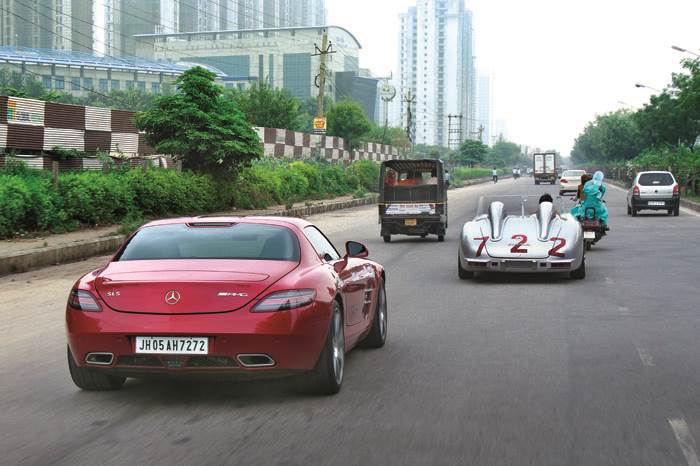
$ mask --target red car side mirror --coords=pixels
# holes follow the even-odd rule
[[[352,241],[347,241],[346,244],[346,257],[363,258],[368,257],[369,253],[367,247],[363,244],[358,242]]]

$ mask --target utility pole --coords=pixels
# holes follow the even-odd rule
[[[482,123],[477,130],[471,134],[474,136],[478,136],[478,140],[483,143],[483,133],[485,130],[485,128]]]
[[[416,96],[413,95],[411,89],[409,89],[407,94],[405,94],[403,98],[403,102],[407,105],[407,120],[406,133],[409,140],[413,145],[412,123],[413,124],[412,106],[416,100]]]
[[[324,102],[325,92],[326,70],[327,55],[330,54],[336,53],[333,49],[333,44],[328,39],[328,33],[325,28],[323,32],[321,49],[317,44],[314,44],[315,52],[312,56],[320,56],[319,72],[316,78],[316,83],[315,83],[319,90],[318,94],[317,111],[317,117],[322,118],[324,117]]]
[[[462,124],[463,114],[448,114],[448,149],[454,150],[458,150],[463,138],[463,128]],[[457,127],[453,127],[453,119],[457,121],[456,123]]]
[[[319,56],[319,72],[316,77],[315,84],[318,89],[317,114],[313,120],[312,129],[314,134],[326,134],[327,128],[327,121],[325,117],[324,101],[325,99],[326,64],[327,60],[327,55],[334,53],[332,44],[328,39],[328,34],[327,29],[323,29],[322,42],[321,48],[314,44],[315,53],[311,56]],[[318,138],[315,156],[317,160],[321,158],[321,138]]]

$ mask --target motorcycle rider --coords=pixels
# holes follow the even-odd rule
[[[514,182],[518,177],[518,171],[517,167],[514,167],[512,170],[512,175]]]
[[[581,176],[581,181],[577,189],[577,194],[575,198],[576,201],[579,202],[583,201],[585,199],[585,195],[583,193],[583,189],[586,183],[592,179],[592,175],[585,173],[585,174]]]
[[[586,218],[586,210],[593,208],[596,216],[600,222],[604,230],[609,230],[608,221],[608,213],[607,208],[603,200],[606,191],[606,187],[603,183],[604,176],[602,172],[596,171],[591,180],[586,182],[582,190],[579,204],[574,207],[571,211],[572,215],[580,219]]]
[[[498,171],[496,167],[493,167],[492,172],[492,176],[494,184],[495,183],[498,181]]]

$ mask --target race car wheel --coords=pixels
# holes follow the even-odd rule
[[[440,242],[444,242],[445,237],[443,236],[445,235],[438,235],[438,241]]]
[[[83,368],[77,365],[69,347],[67,349],[67,354],[69,370],[72,379],[75,385],[84,390],[97,391],[107,391],[120,389],[125,383],[126,377],[114,376],[101,373],[97,370],[93,369]]]
[[[334,300],[329,330],[325,343],[315,367],[311,375],[309,390],[316,394],[330,395],[338,393],[342,385],[344,370],[345,348],[344,327],[341,304]]]
[[[585,256],[579,268],[571,272],[570,273],[570,278],[575,279],[583,279],[586,277],[585,258]]]
[[[638,211],[635,207],[632,207],[631,210],[631,214],[634,218],[635,216],[636,218]]]
[[[465,280],[474,278],[475,274],[474,272],[465,270],[461,265],[461,262],[458,256],[458,275],[460,279]]]
[[[680,211],[680,207],[678,206],[676,206],[673,210],[673,216],[679,216]]]
[[[383,237],[383,241],[386,243],[390,243],[391,241],[391,235],[384,235]]]
[[[632,210],[630,206],[628,204],[627,209],[627,214],[628,216],[632,215]]]
[[[380,348],[384,346],[386,340],[388,319],[386,293],[383,279],[380,279],[378,283],[377,303],[376,304],[375,313],[370,330],[362,344],[362,346],[369,348]]]
[[[588,251],[590,251],[592,248],[593,243],[591,242],[586,242],[585,245],[585,249]]]

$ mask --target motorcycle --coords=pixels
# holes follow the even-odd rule
[[[602,222],[597,218],[596,211],[593,207],[587,207],[583,218],[579,219],[583,229],[584,241],[586,250],[591,250],[592,246],[605,236],[608,230]]]

